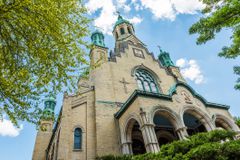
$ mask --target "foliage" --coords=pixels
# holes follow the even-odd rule
[[[234,117],[235,121],[235,122],[238,126],[239,128],[240,126],[240,117]]]
[[[219,54],[219,56],[227,58],[235,58],[239,56],[240,54],[240,1],[238,0],[199,0],[201,1],[206,5],[204,9],[202,11],[203,14],[205,14],[197,23],[193,24],[189,30],[189,33],[192,34],[198,33],[200,35],[197,39],[197,44],[201,44],[205,43],[210,40],[215,38],[216,33],[220,32],[223,28],[231,29],[233,33],[231,37],[232,41],[231,45],[227,47],[225,46]],[[234,72],[239,76],[240,76],[240,66],[236,66],[235,68],[234,66]],[[240,89],[240,78],[238,78],[237,82],[235,86],[236,89]]]
[[[18,120],[25,120],[33,123],[37,122],[41,112],[39,105],[42,95],[47,95],[49,92],[56,93],[66,88],[73,90],[81,67],[87,63],[85,57],[84,48],[89,46],[83,39],[88,33],[88,26],[89,20],[86,16],[86,10],[83,6],[81,1],[77,0],[0,0],[0,117],[5,112],[13,123],[16,124]]]
[[[132,158],[132,156],[126,156],[128,155],[121,156],[107,155],[108,156],[97,157],[96,160],[131,160]]]
[[[215,130],[207,133],[201,133],[192,136],[188,138],[188,140],[179,141],[175,141],[171,143],[162,146],[159,153],[153,154],[155,153],[147,153],[142,155],[132,156],[116,156],[110,155],[97,158],[97,160],[180,160],[178,159],[185,160],[210,160],[208,159],[215,160],[220,160],[218,159],[227,160],[233,160],[240,156],[240,140],[233,140],[235,133],[233,132],[222,130]],[[222,141],[226,141],[223,144]]]

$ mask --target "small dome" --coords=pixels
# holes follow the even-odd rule
[[[105,47],[104,38],[104,36],[102,32],[98,30],[97,30],[93,32],[91,36],[92,44],[103,47]]]
[[[132,24],[130,22],[124,19],[123,18],[120,14],[118,17],[118,19],[115,24],[114,27],[114,28],[118,25],[122,24],[123,23]]]
[[[103,36],[104,36],[102,32],[98,30],[94,31],[91,35],[91,39],[93,39],[93,36],[99,34]]]

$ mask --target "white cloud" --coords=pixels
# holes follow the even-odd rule
[[[117,19],[117,11],[121,11],[121,10],[125,13],[127,13],[131,11],[131,9],[135,9],[136,11],[143,10],[149,10],[154,16],[154,18],[159,19],[168,19],[173,21],[179,13],[180,14],[195,14],[204,7],[202,3],[197,0],[130,0],[132,1],[126,0],[88,0],[85,4],[86,8],[88,9],[89,13],[90,14],[95,16],[95,20],[93,21],[93,25],[100,28],[103,32],[108,34],[112,34],[113,25],[114,25]],[[137,24],[142,22],[142,18],[136,17],[131,17],[133,18],[128,18]],[[99,14],[97,15],[94,14]]]
[[[136,16],[130,19],[128,19],[128,21],[134,24],[138,24],[142,22],[143,19],[139,17]]]
[[[186,63],[186,60],[182,58],[180,60],[179,58],[176,62],[176,65],[181,68],[185,67]]]
[[[198,1],[200,0],[171,0],[172,3],[177,13],[184,14],[196,14],[197,12],[198,11],[202,9],[203,9],[204,5],[203,4]]]
[[[153,14],[155,18],[160,19],[167,19],[174,20],[177,14],[193,14],[197,13],[197,11],[202,9],[205,6],[198,0],[140,0],[143,7],[150,10]]]
[[[125,13],[128,13],[131,9],[129,5],[127,5],[127,0],[116,0],[117,8],[119,9],[123,9]]]
[[[112,26],[113,26],[117,19],[116,10],[116,6],[114,5],[112,0],[89,0],[85,5],[88,10],[89,10],[90,14],[92,14],[101,9],[99,17],[97,17],[94,21],[94,26],[101,28],[101,29],[104,33],[111,34],[112,30]]]
[[[180,69],[182,74],[185,79],[189,79],[190,80],[195,82],[193,83],[200,84],[205,82],[205,79],[203,75],[199,65],[198,65],[197,61],[192,59],[190,60],[189,61],[183,58],[176,60],[176,65],[181,68]]]
[[[130,5],[134,5],[133,6],[136,11],[143,10],[143,6],[137,1],[139,0],[131,0],[131,1]]]
[[[89,0],[85,5],[91,15],[99,11],[100,13],[95,19],[93,22],[94,23],[93,25],[100,28],[103,32],[103,33],[110,34],[111,36],[113,27],[117,19],[117,10],[122,9],[126,13],[130,11],[131,9],[130,5],[128,3],[127,5],[127,0]],[[142,20],[142,19],[138,17],[134,17],[129,19],[130,21],[131,19],[132,23],[137,24],[141,22]]]
[[[2,136],[6,136],[15,137],[19,135],[21,130],[23,129],[23,125],[19,125],[21,126],[19,128],[15,127],[11,121],[5,118],[5,117],[4,115],[2,120],[0,120],[0,135]]]
[[[141,0],[141,3],[143,7],[150,10],[153,14],[155,18],[160,19],[169,19],[174,20],[175,18],[174,9],[173,11],[172,2],[171,4],[170,0]]]

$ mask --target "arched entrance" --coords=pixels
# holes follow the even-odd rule
[[[195,117],[193,114],[189,113],[184,113],[183,117],[185,126],[187,127],[187,131],[189,136],[196,134],[196,133],[205,132],[207,131],[204,125],[199,118]]]
[[[159,146],[161,146],[165,144],[170,143],[175,140],[179,139],[176,132],[175,133],[177,123],[176,120],[172,114],[165,110],[158,110],[155,114],[153,118],[153,121],[155,125],[154,129],[155,129],[156,136],[159,144]]]
[[[196,133],[210,131],[216,128],[212,122],[211,118],[209,118],[209,116],[200,109],[192,106],[188,106],[190,107],[185,107],[182,113],[183,113],[183,121],[185,125],[187,128],[187,132],[189,136],[196,134]]]
[[[143,137],[141,132],[139,123],[134,119],[131,119],[128,123],[126,133],[127,137],[127,141],[131,142],[131,150],[133,155],[143,154],[146,153],[146,150]]]

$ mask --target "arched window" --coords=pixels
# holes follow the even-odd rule
[[[125,32],[124,28],[120,28],[120,31],[121,35],[125,34]]]
[[[129,35],[130,34],[132,34],[130,27],[127,27]]]
[[[82,129],[80,128],[76,128],[74,131],[74,149],[81,149],[82,147]]]
[[[138,86],[139,89],[144,91],[156,93],[159,93],[159,90],[155,81],[151,74],[149,74],[146,70],[140,69],[138,69],[135,74]]]

